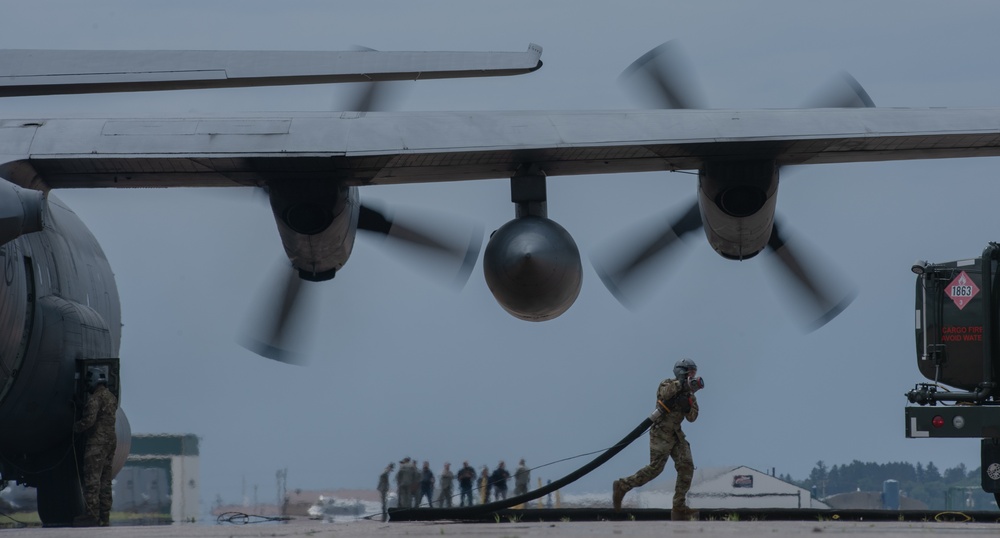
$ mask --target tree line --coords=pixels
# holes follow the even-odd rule
[[[919,500],[927,504],[930,509],[979,510],[997,510],[994,495],[981,490],[981,471],[979,467],[970,471],[963,463],[947,469],[942,473],[933,462],[912,464],[905,462],[875,463],[856,460],[848,464],[828,466],[819,460],[806,480],[796,481],[787,474],[778,478],[812,491],[820,499],[841,493],[856,491],[881,491],[886,480],[897,480],[901,494],[909,498]]]

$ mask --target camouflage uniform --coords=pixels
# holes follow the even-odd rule
[[[677,379],[667,379],[660,383],[657,392],[657,408],[661,410],[661,415],[650,428],[650,464],[644,467],[631,476],[618,481],[624,493],[649,482],[663,471],[668,457],[673,458],[677,475],[673,505],[674,509],[686,510],[686,495],[691,485],[694,467],[689,444],[681,428],[684,418],[691,422],[697,420],[699,409],[694,394]]]
[[[397,492],[398,508],[411,508],[411,482],[413,478],[410,469],[410,458],[405,458],[400,463],[399,469],[396,474],[396,480],[398,488]]]
[[[514,496],[517,496],[527,494],[530,483],[530,471],[526,466],[525,460],[521,459],[519,465],[514,475],[515,481]]]
[[[454,473],[450,469],[450,464],[446,463],[443,470],[439,476],[439,481],[440,491],[438,496],[437,507],[452,507]]]
[[[74,424],[74,432],[87,434],[84,452],[83,475],[84,494],[87,511],[91,517],[102,525],[108,525],[112,502],[112,466],[117,444],[115,429],[116,421],[117,400],[105,384],[99,384],[88,397],[81,419]]]
[[[418,497],[420,493],[420,483],[422,475],[421,471],[417,466],[416,460],[412,460],[408,466],[409,476],[409,491],[410,507],[415,508],[419,507]]]

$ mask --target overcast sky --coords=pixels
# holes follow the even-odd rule
[[[988,241],[1000,239],[995,208],[1000,159],[970,159],[800,167],[783,175],[777,210],[794,233],[820,249],[858,287],[859,297],[845,313],[815,333],[803,334],[765,255],[741,263],[722,259],[695,233],[681,262],[665,275],[645,308],[630,313],[613,300],[586,261],[589,253],[639,220],[680,210],[695,194],[695,176],[666,173],[552,178],[548,182],[549,216],[573,234],[585,260],[584,287],[575,305],[557,320],[535,324],[511,318],[492,300],[479,263],[464,290],[456,294],[427,279],[379,242],[360,236],[348,265],[332,281],[307,287],[318,301],[307,367],[290,367],[255,356],[234,343],[245,313],[284,257],[269,207],[248,189],[100,190],[57,192],[91,227],[116,272],[123,310],[122,402],[135,433],[194,433],[201,438],[201,493],[204,507],[217,497],[238,502],[243,479],[264,500],[274,499],[276,470],[288,467],[288,488],[373,488],[382,467],[405,456],[429,460],[437,473],[444,461],[491,466],[525,457],[531,466],[605,448],[623,437],[652,410],[656,386],[680,357],[692,357],[706,381],[698,422],[685,426],[697,467],[744,465],[804,479],[816,463],[932,461],[940,468],[980,465],[978,441],[904,439],[903,393],[919,381],[913,331],[914,279],[909,266],[919,258],[937,262],[977,256]],[[409,83],[399,108],[409,110],[614,109],[636,107],[615,79],[638,56],[668,39],[680,39],[696,66],[709,106],[731,108],[796,107],[841,68],[854,74],[879,107],[1000,107],[1000,5],[994,2],[852,1],[546,2],[507,0],[499,2],[48,1],[0,2],[5,23],[0,48],[342,50],[361,45],[383,50],[525,50],[531,41],[544,47],[542,70],[513,78]],[[331,110],[341,88],[317,86],[1,100],[0,117],[61,115],[180,116],[263,110]],[[362,200],[476,220],[489,232],[514,217],[506,179],[464,183],[364,188]],[[573,492],[608,491],[613,479],[630,474],[649,460],[645,437],[568,489]],[[590,460],[584,458],[537,470],[533,476],[556,480]]]

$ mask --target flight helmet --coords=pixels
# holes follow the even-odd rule
[[[106,367],[93,366],[88,368],[87,375],[87,380],[89,388],[93,390],[100,384],[108,385],[108,372]]]
[[[688,358],[683,358],[675,363],[673,371],[676,378],[681,380],[687,378],[690,371],[697,370],[697,366],[693,360]]]

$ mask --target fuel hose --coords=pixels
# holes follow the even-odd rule
[[[589,473],[609,460],[645,433],[660,414],[661,410],[657,409],[617,443],[609,448],[585,465],[565,476],[542,487],[524,494],[484,504],[457,508],[392,508],[388,510],[390,521],[407,521],[448,519],[452,520],[473,519],[480,519],[487,514],[507,509],[520,504],[535,500],[570,484]]]

